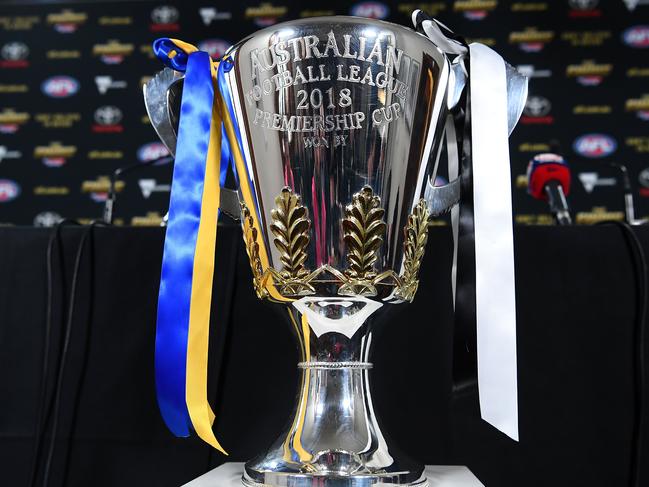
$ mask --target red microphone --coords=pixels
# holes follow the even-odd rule
[[[550,209],[558,224],[563,225],[568,225],[572,223],[571,217],[569,213],[566,197],[569,193],[571,181],[571,175],[569,167],[563,158],[557,154],[547,153],[543,153],[535,156],[530,162],[527,169],[528,185],[528,193],[533,197],[540,200],[548,201]]]

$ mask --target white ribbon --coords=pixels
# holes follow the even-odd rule
[[[508,107],[506,70],[503,58],[485,45],[474,43],[469,46],[473,189],[475,238],[477,351],[479,399],[482,419],[518,442],[518,412],[515,285],[511,186],[507,111]]]

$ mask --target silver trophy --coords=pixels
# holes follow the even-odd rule
[[[246,168],[237,175],[250,189],[248,194],[240,190],[236,209],[231,194],[225,191],[221,202],[229,213],[239,213],[257,296],[283,305],[297,337],[302,359],[300,388],[291,425],[270,448],[246,463],[242,481],[247,486],[310,487],[428,486],[423,466],[397,454],[386,441],[375,416],[369,381],[373,330],[387,306],[412,301],[417,291],[419,272],[426,247],[429,219],[451,210],[460,198],[459,178],[443,186],[434,185],[441,162],[454,158],[456,166],[462,149],[467,75],[467,49],[435,23],[441,42],[433,42],[430,36],[399,25],[369,19],[337,16],[290,21],[261,30],[235,45],[221,60],[222,96],[228,100]],[[175,146],[173,99],[177,98],[179,77],[168,74],[150,82],[148,98],[154,125],[168,146]],[[508,85],[519,94],[510,97],[510,127],[515,123],[524,103],[523,80],[514,70],[508,70]],[[165,99],[165,108],[159,108],[156,97]]]

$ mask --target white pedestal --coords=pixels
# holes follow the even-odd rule
[[[426,473],[430,487],[485,487],[470,471],[466,466],[426,466]],[[219,467],[184,485],[184,487],[242,487],[241,478],[243,467],[243,463],[227,463]]]

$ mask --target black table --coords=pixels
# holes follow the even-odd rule
[[[391,439],[412,456],[428,464],[467,464],[488,487],[625,486],[628,482],[634,412],[634,330],[636,291],[633,264],[620,228],[613,226],[516,228],[516,252],[519,341],[520,443],[515,443],[479,419],[475,388],[452,390],[452,310],[449,280],[451,251],[449,228],[431,228],[420,290],[414,303],[401,309],[376,339],[373,378],[376,408]],[[164,427],[155,402],[153,359],[156,306],[163,233],[159,228],[96,228],[81,259],[68,353],[61,385],[57,432],[51,462],[50,486],[179,486],[226,460],[196,439],[175,439]],[[253,294],[249,266],[237,226],[225,226],[220,229],[217,253],[219,264],[213,306],[220,318],[213,321],[210,373],[217,434],[234,461],[250,458],[276,437],[290,416],[297,386],[297,350],[290,329],[274,306],[259,302]],[[30,472],[44,353],[48,280],[45,256],[51,229],[0,227],[0,469],[3,485],[26,486]],[[61,246],[54,247],[54,258],[62,249],[64,266],[53,270],[52,340],[47,369],[49,393],[54,389],[56,364],[64,342],[63,300],[69,301],[74,257],[84,229],[63,228]],[[649,249],[649,228],[636,230],[645,247]],[[645,454],[645,475],[649,467],[649,454]]]

